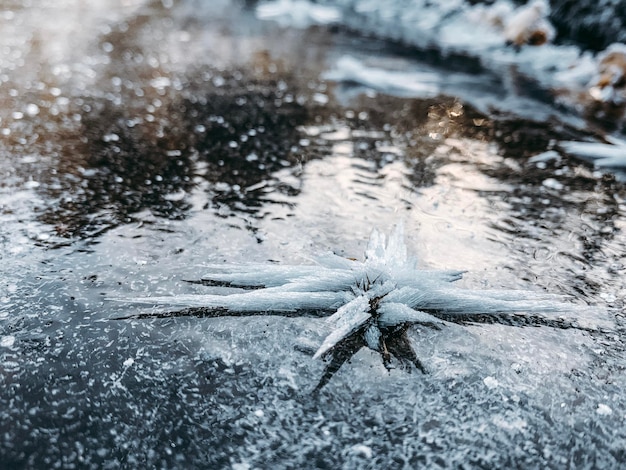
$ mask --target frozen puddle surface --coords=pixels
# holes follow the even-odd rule
[[[493,86],[494,73],[444,69],[436,61],[397,55],[393,45],[344,33],[319,24],[336,20],[332,9],[294,11],[308,28],[298,29],[258,19],[258,11],[219,1],[208,8],[196,2],[100,2],[95,10],[70,1],[34,7],[15,5],[2,16],[0,39],[9,53],[2,58],[0,224],[0,446],[3,464],[10,468],[244,468],[535,467],[617,467],[624,458],[625,381],[622,312],[625,289],[624,186],[614,174],[596,171],[591,163],[613,157],[577,116]],[[338,282],[296,271],[310,291],[350,294],[327,312],[311,299],[300,298],[307,308],[292,310],[266,296],[263,311],[240,315],[264,274],[260,267],[280,272],[279,287],[296,282],[281,269],[313,265],[324,253],[351,270],[363,260],[373,228],[387,234],[403,219],[407,252],[415,257],[422,282],[454,286],[454,298],[411,304],[424,315],[393,307],[377,312],[390,294],[381,276],[365,287],[360,270],[341,290]],[[486,301],[503,302],[522,291],[527,305],[505,325],[480,314],[460,324],[424,325],[427,315],[441,315],[456,305],[475,314]],[[397,361],[385,362],[389,342],[395,351],[407,343],[427,373]],[[311,393],[333,362],[314,355],[341,354],[355,349],[317,395]],[[250,264],[259,267],[250,280],[215,278],[215,273]],[[180,311],[188,299],[211,301],[218,310]],[[326,319],[345,303],[351,305],[331,324]],[[385,334],[402,322],[401,341]],[[367,322],[359,349],[351,341]],[[109,300],[147,298],[145,305]],[[76,38],[67,39],[68,24],[76,28]],[[381,255],[370,245],[368,260]],[[557,302],[558,312],[539,302]],[[613,137],[603,144],[621,147]],[[166,304],[152,309],[156,297]]]

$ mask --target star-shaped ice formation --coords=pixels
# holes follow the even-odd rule
[[[305,312],[316,312],[321,315],[330,315],[326,320],[330,331],[313,356],[327,360],[326,370],[315,390],[322,388],[344,363],[365,346],[381,354],[385,366],[424,369],[411,345],[406,331],[412,324],[419,324],[437,328],[448,323],[487,322],[512,323],[511,318],[519,320],[518,324],[539,324],[572,328],[572,323],[545,317],[548,312],[570,312],[577,308],[571,304],[563,303],[548,295],[516,290],[473,290],[457,288],[452,283],[462,277],[462,271],[430,271],[417,269],[415,260],[408,257],[403,235],[403,227],[400,223],[388,238],[377,230],[373,231],[362,262],[331,254],[318,258],[316,265],[215,265],[209,267],[210,272],[199,282],[206,285],[241,288],[245,291],[223,295],[187,295],[172,297],[149,297],[129,299],[137,303],[186,307],[187,314],[201,312],[212,316],[265,314],[294,315]]]

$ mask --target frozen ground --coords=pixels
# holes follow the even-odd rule
[[[568,155],[567,143],[601,139],[591,120],[502,86],[497,74],[473,69],[459,57],[444,64],[417,52],[329,27],[293,28],[257,18],[257,10],[228,2],[109,1],[67,2],[6,3],[1,13],[0,126],[0,461],[6,468],[533,468],[617,468],[626,457],[626,408],[623,334],[625,195],[624,186],[613,173],[596,171],[585,159]],[[315,314],[237,316],[173,315],[149,318],[152,308],[107,299],[222,293],[223,287],[194,284],[212,264],[310,264],[321,252],[361,259],[373,227],[388,233],[399,219],[404,219],[407,246],[423,270],[468,270],[458,288],[529,291],[567,296],[573,313],[584,312],[584,329],[492,324],[447,325],[438,330],[414,326],[407,335],[428,373],[387,370],[377,353],[362,348],[316,396],[311,394],[326,365],[313,356],[329,333],[327,321]],[[373,82],[336,75],[346,57],[351,68]],[[414,89],[391,86],[404,80]]]

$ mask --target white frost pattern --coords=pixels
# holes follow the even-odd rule
[[[597,167],[602,168],[615,168],[626,169],[626,141],[619,139],[613,137],[611,145],[597,142],[584,142],[568,141],[560,142],[559,145],[565,152],[591,162]]]
[[[210,272],[201,280],[204,284],[234,288],[253,289],[225,295],[194,295],[133,298],[131,302],[155,305],[180,306],[214,311],[216,315],[273,314],[314,311],[329,315],[326,321],[329,331],[313,358],[330,358],[330,364],[317,389],[321,388],[347,359],[362,347],[366,346],[382,355],[385,366],[392,368],[391,358],[398,360],[403,368],[412,365],[424,371],[415,354],[405,333],[411,324],[419,324],[437,328],[446,324],[479,321],[471,316],[489,316],[496,319],[514,314],[542,319],[547,324],[561,319],[549,319],[546,315],[550,312],[564,313],[583,312],[586,308],[563,302],[556,296],[517,290],[474,290],[457,288],[452,283],[462,277],[462,271],[429,271],[417,269],[416,260],[407,256],[402,223],[388,237],[376,229],[372,232],[362,263],[330,254],[318,258],[316,265],[264,265],[260,264],[225,266],[221,265],[210,266]]]

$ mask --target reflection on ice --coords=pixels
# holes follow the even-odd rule
[[[276,21],[283,26],[289,26],[299,28],[304,28],[314,24],[328,24],[337,23],[342,19],[342,14],[339,8],[333,6],[320,4],[305,0],[275,0],[262,3],[256,7],[256,13],[259,19]]]
[[[354,82],[378,90],[393,94],[404,94],[416,97],[429,97],[436,96],[440,91],[439,82],[441,77],[437,74],[425,72],[396,72],[386,71],[379,68],[368,67],[351,57],[345,56],[337,61],[334,69],[324,74],[324,78],[335,81]]]

